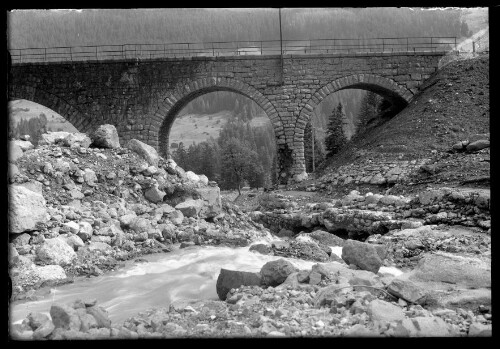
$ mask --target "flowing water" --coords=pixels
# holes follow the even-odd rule
[[[243,271],[258,272],[267,261],[279,259],[284,257],[263,255],[249,251],[249,247],[233,248],[227,247],[196,246],[175,250],[169,253],[151,255],[142,257],[147,263],[130,263],[120,270],[98,277],[80,280],[53,289],[44,299],[10,305],[10,323],[21,322],[31,312],[49,313],[52,302],[68,303],[78,299],[97,299],[98,304],[106,309],[113,323],[120,323],[139,312],[155,307],[167,307],[173,302],[179,300],[199,300],[218,299],[216,291],[216,282],[221,268]],[[300,269],[310,269],[316,262],[289,258],[285,258]],[[331,251],[337,255],[341,254],[342,247],[333,247]],[[392,272],[387,268],[386,272]]]

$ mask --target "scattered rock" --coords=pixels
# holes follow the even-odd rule
[[[256,285],[259,286],[261,285],[261,274],[252,272],[237,271],[229,270],[222,268],[218,277],[216,285],[217,294],[221,300],[225,300],[228,292],[233,288],[238,288],[243,285],[248,286]]]

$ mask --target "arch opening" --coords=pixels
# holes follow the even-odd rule
[[[296,128],[294,142],[301,142],[304,146],[304,161],[306,165],[306,171],[310,173],[316,166],[311,166],[314,157],[315,164],[322,156],[317,151],[318,147],[312,147],[312,139],[310,129],[314,127],[315,135],[324,146],[323,159],[334,153],[338,143],[347,143],[352,137],[365,132],[369,129],[387,121],[405,108],[413,96],[410,91],[398,85],[393,81],[384,77],[368,75],[355,75],[336,80],[318,89],[311,99],[302,110]],[[343,116],[333,128],[341,129],[336,137],[328,135],[336,132],[328,131],[329,116],[338,114]],[[342,111],[337,110],[338,103],[342,104]],[[317,145],[317,139],[313,144]]]
[[[255,181],[246,179],[243,183],[252,187],[269,187],[276,183],[277,164],[276,126],[269,115],[269,110],[264,110],[261,101],[257,101],[251,95],[233,87],[216,85],[202,88],[187,93],[172,106],[166,115],[159,129],[158,140],[158,148],[163,157],[172,157],[182,168],[201,174],[205,174],[211,180],[215,180],[222,189],[235,189],[234,185],[237,181],[235,176],[222,166],[224,161],[223,157],[231,138],[235,138],[250,151],[244,156],[253,156]]]
[[[17,139],[28,134],[32,143],[36,146],[42,134],[48,131],[53,132],[61,131],[68,132],[80,132],[69,120],[67,120],[64,116],[49,108],[38,103],[23,99],[12,99],[8,101],[9,133],[9,139]]]

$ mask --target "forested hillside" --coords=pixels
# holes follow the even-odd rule
[[[98,10],[66,11],[13,11],[8,14],[8,43],[11,48],[122,44],[131,43],[158,43],[259,40],[279,40],[278,9],[109,9]],[[323,38],[350,38],[424,36],[452,36],[463,37],[471,34],[465,21],[461,20],[461,9],[436,10],[432,11],[427,10],[403,8],[333,8],[317,9],[282,9],[283,39],[292,40]]]

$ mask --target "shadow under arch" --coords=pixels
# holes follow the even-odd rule
[[[227,91],[240,94],[249,98],[259,105],[270,119],[273,126],[277,144],[277,150],[284,142],[284,131],[283,126],[277,111],[268,99],[260,92],[251,86],[235,79],[210,77],[196,80],[184,85],[179,86],[164,99],[153,116],[153,121],[159,124],[159,131],[157,135],[157,148],[163,157],[167,157],[169,153],[169,137],[172,126],[179,112],[183,108],[190,102],[196,98],[207,93],[219,91]]]
[[[389,101],[393,106],[394,110],[400,111],[407,106],[413,97],[413,93],[409,90],[397,84],[394,80],[377,75],[369,74],[356,74],[340,78],[331,82],[316,90],[309,100],[301,110],[294,129],[294,143],[299,143],[303,145],[305,126],[311,119],[314,109],[328,96],[338,91],[346,89],[361,89],[377,93]]]
[[[37,103],[52,110],[63,117],[75,127],[79,132],[86,133],[92,130],[94,127],[92,120],[79,110],[57,96],[40,89],[25,85],[9,88],[9,93],[8,100],[11,101],[19,99],[22,99]]]

